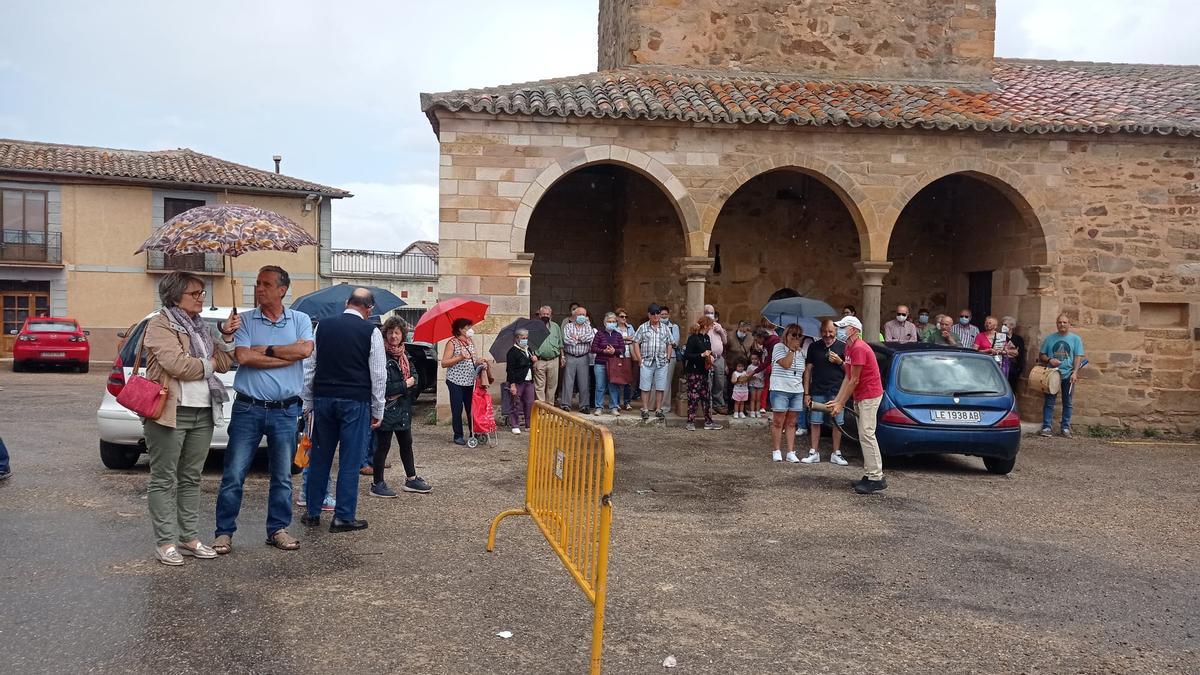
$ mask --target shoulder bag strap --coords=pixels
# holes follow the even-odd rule
[[[139,339],[137,350],[131,376],[138,376],[145,339],[150,327],[149,324],[153,320],[153,316],[152,319],[148,320]]]

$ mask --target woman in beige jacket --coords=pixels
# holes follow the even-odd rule
[[[201,472],[208,454],[215,425],[221,420],[223,404],[229,399],[224,386],[215,374],[228,371],[233,361],[233,333],[240,324],[240,318],[232,313],[219,332],[209,328],[200,315],[204,305],[204,281],[197,276],[181,272],[172,272],[159,283],[159,293],[163,308],[147,321],[144,339],[146,377],[167,387],[168,394],[163,414],[157,420],[143,419],[144,435],[150,458],[150,477],[148,489],[149,510],[156,537],[155,558],[166,565],[182,565],[184,554],[200,558],[216,558],[216,552],[200,541],[197,535]]]

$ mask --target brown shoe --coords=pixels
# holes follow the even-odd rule
[[[286,531],[282,529],[275,532],[266,542],[267,545],[273,546],[281,550],[289,551],[298,549],[301,543]]]
[[[360,474],[369,476],[373,475],[373,466],[366,466],[360,469]]]

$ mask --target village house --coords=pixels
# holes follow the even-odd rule
[[[163,274],[184,269],[208,280],[208,302],[226,307],[234,300],[230,280],[236,277],[239,306],[253,306],[253,283],[260,266],[277,263],[289,271],[292,282],[290,298],[315,290],[330,272],[332,201],[352,196],[346,191],[286,176],[276,172],[256,169],[188,150],[135,151],[0,139],[0,217],[4,226],[0,244],[0,301],[3,307],[3,335],[0,339],[0,357],[11,356],[12,335],[29,315],[71,316],[90,332],[93,360],[113,359],[118,334],[158,306],[157,284]],[[269,209],[292,219],[321,242],[321,247],[302,247],[298,253],[255,252],[230,260],[211,254],[168,256],[159,252],[133,253],[155,228],[187,209],[216,203],[239,203]]]
[[[400,251],[386,251],[347,249],[333,249],[331,253],[331,281],[336,284],[341,283],[379,287],[388,290],[407,304],[394,312],[413,327],[427,309],[437,303],[438,253],[438,243],[428,241],[417,241]]]
[[[976,316],[1013,314],[1033,350],[1065,311],[1086,343],[1089,360],[1075,405],[1076,423],[1195,430],[1200,411],[1200,217],[1200,67],[1017,60],[994,57],[995,0],[599,0],[599,72],[536,82],[422,95],[421,104],[440,142],[439,295],[482,297],[493,309],[477,333],[487,336],[544,303],[561,315],[570,301],[584,302],[597,314],[620,304],[639,317],[650,301],[666,302],[694,319],[705,301],[717,305],[726,321],[750,318],[780,287],[858,307],[870,337],[897,302],[952,313],[971,306]],[[1035,419],[1039,406],[1025,405],[1026,418]]]

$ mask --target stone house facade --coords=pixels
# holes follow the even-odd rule
[[[332,283],[373,286],[385,289],[395,294],[407,304],[394,312],[411,325],[415,325],[426,310],[437,302],[438,254],[438,243],[429,241],[417,241],[400,251],[382,251],[347,249],[332,249],[330,275]]]
[[[492,304],[492,315],[476,332],[486,337],[545,303],[561,314],[575,300],[601,312],[620,305],[639,317],[650,301],[665,302],[694,318],[706,301],[716,304],[726,322],[755,316],[770,294],[785,287],[838,304],[856,304],[871,336],[896,303],[939,311],[1016,316],[1032,350],[1053,330],[1056,315],[1066,312],[1087,345],[1089,362],[1076,403],[1076,424],[1151,426],[1182,431],[1196,429],[1200,410],[1200,182],[1200,67],[1012,60],[993,57],[994,1],[815,0],[803,4],[772,1],[601,0],[599,72],[574,77],[422,96],[422,105],[440,141],[441,187],[439,296],[476,296]]]

